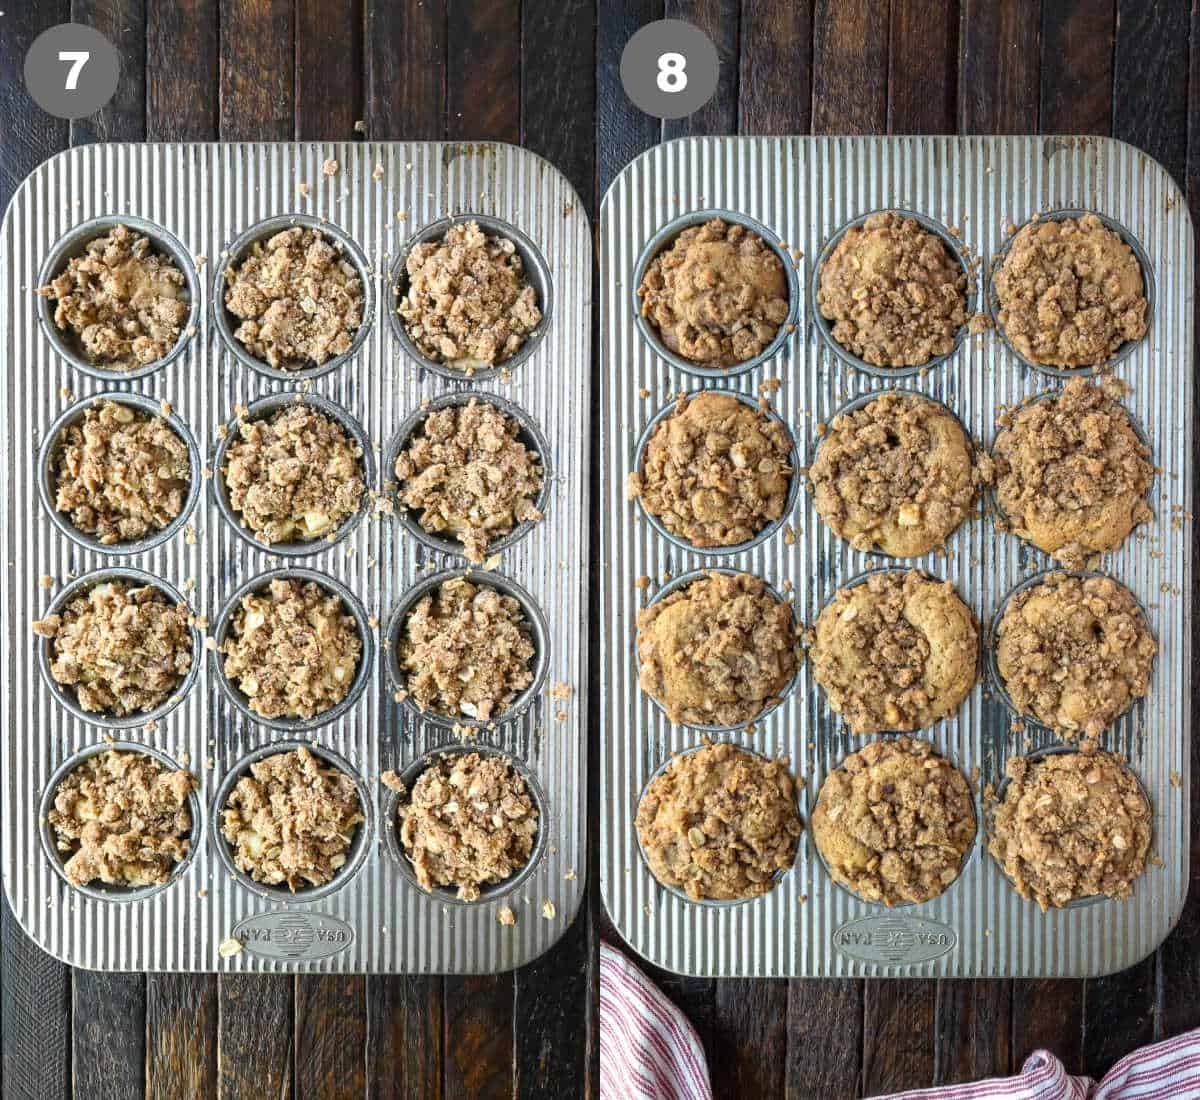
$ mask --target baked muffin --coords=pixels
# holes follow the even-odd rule
[[[675,354],[706,369],[729,368],[760,355],[773,342],[789,311],[789,291],[783,263],[778,254],[757,234],[741,225],[716,218],[685,230],[650,263],[637,292],[642,301],[641,313],[658,333],[664,345]]]
[[[917,730],[953,715],[975,683],[978,657],[978,635],[974,617],[951,585],[910,570],[907,574],[886,571],[869,575],[859,584],[840,590],[818,617],[810,654],[814,679],[825,690],[830,708],[841,715],[855,734]]]
[[[1143,443],[1118,400],[1121,384],[1110,378],[1097,385],[1079,378],[1070,380],[1060,392],[1003,415],[994,447],[997,501],[1012,531],[1071,568],[1083,568],[1096,554],[1117,550],[1135,527],[1154,518],[1146,499],[1154,474],[1149,448]]]
[[[1008,779],[1002,799],[992,807],[992,825],[988,848],[1021,896],[1036,901],[1043,911],[1083,898],[1105,895],[1122,901],[1132,895],[1133,885],[1146,869],[1152,833],[1151,808],[1137,779],[1118,757],[1110,753],[1085,751],[1010,758],[1005,769]]]
[[[1126,588],[1109,577],[1053,574],[1014,595],[996,629],[996,666],[1013,706],[1067,739],[1098,737],[1134,700],[1147,694],[1152,661],[1158,649],[1135,599]]]
[[[871,365],[893,368],[920,366],[953,350],[958,332],[966,322],[966,274],[961,264],[938,236],[922,227],[918,220],[890,211],[874,214],[844,233],[820,269],[816,305],[831,324],[832,337],[851,354]]]
[[[811,821],[813,838],[833,878],[865,901],[887,905],[924,902],[938,896],[956,879],[976,834],[976,819],[969,783],[960,771],[935,752],[930,742],[904,737],[874,742],[846,758],[840,768],[830,773],[822,787]]]
[[[944,407],[917,395],[885,393],[861,407],[835,417],[829,425],[808,474],[814,490],[815,508],[832,530],[858,550],[879,551],[899,558],[923,555],[944,542],[971,512],[979,483],[990,477],[990,461],[974,462],[970,442],[959,422]]]
[[[731,546],[746,542],[783,515],[790,488],[792,442],[784,426],[731,394],[706,391],[690,396],[680,395],[674,411],[658,423],[646,446],[642,466],[630,474],[626,494],[635,499],[671,533],[699,548]]]
[[[731,727],[747,723],[777,703],[793,678],[799,663],[791,606],[776,599],[758,577],[745,574],[729,575],[711,572],[674,591],[638,613],[639,686],[663,707],[671,723]]]
[[[664,771],[649,784],[639,803],[636,819],[639,840],[652,873],[660,883],[683,890],[695,900],[734,900],[764,895],[773,888],[777,875],[793,865],[802,825],[796,805],[794,780],[783,762],[766,760],[724,742],[675,756]]]
[[[1012,346],[1024,357],[1036,363],[1063,368],[1093,367],[1107,361],[1125,342],[1140,339],[1146,332],[1148,307],[1140,264],[1132,249],[1093,214],[1076,219],[1034,221],[1020,228],[994,280],[999,323]]]

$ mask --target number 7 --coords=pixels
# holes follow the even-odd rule
[[[66,79],[65,90],[71,91],[76,90],[79,74],[83,67],[90,58],[90,51],[59,51],[58,60],[72,63]]]

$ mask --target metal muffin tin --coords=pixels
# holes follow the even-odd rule
[[[1191,535],[1192,468],[1193,233],[1185,199],[1163,168],[1139,151],[1112,139],[1060,137],[819,137],[815,138],[691,138],[665,144],[636,159],[616,178],[601,207],[601,669],[601,883],[604,902],[620,934],[648,960],[671,971],[706,976],[1082,977],[1117,971],[1150,954],[1181,913],[1188,877]],[[640,854],[634,824],[639,794],[666,758],[699,742],[698,730],[672,726],[637,686],[636,614],[669,579],[715,562],[662,538],[623,493],[638,441],[656,410],[696,379],[670,362],[641,332],[633,304],[639,256],[662,229],[694,209],[747,215],[803,255],[797,273],[804,290],[798,328],[766,362],[718,383],[753,396],[769,378],[783,382],[771,402],[789,426],[801,454],[812,454],[817,425],[860,394],[914,389],[954,409],[973,440],[991,440],[1000,411],[1046,389],[1046,375],[1014,358],[996,332],[968,336],[945,362],[933,369],[878,377],[847,364],[821,339],[811,307],[815,259],[841,227],[872,210],[896,209],[962,228],[961,250],[979,260],[975,277],[982,280],[1013,224],[1053,211],[1083,208],[1107,216],[1126,228],[1144,250],[1155,294],[1149,333],[1115,369],[1134,388],[1123,404],[1148,428],[1163,474],[1155,491],[1156,520],[1100,565],[1143,604],[1160,647],[1148,696],[1112,726],[1102,746],[1127,754],[1154,807],[1155,851],[1163,866],[1149,868],[1129,902],[1102,901],[1046,915],[1016,894],[991,856],[973,850],[954,886],[930,902],[893,910],[861,901],[833,883],[807,836],[784,883],[762,899],[718,910],[681,899],[654,881]],[[809,625],[840,586],[889,558],[853,550],[820,521],[807,490],[789,519],[796,538],[780,533],[721,562],[783,589],[792,581],[798,618]],[[786,756],[804,786],[800,806],[806,821],[826,776],[870,739],[853,736],[828,708],[806,665],[782,706],[746,732],[716,735],[769,756]],[[1045,554],[971,516],[938,552],[904,563],[952,583],[980,623],[990,623],[1003,597],[1025,577],[1053,566]],[[983,787],[1001,782],[1007,758],[1058,743],[1050,732],[1028,723],[1021,730],[983,676],[954,717],[920,733],[974,781],[980,825]]]
[[[547,951],[572,921],[582,896],[585,866],[587,469],[591,312],[591,235],[579,198],[555,168],[531,153],[503,144],[410,143],[100,144],[75,148],[47,160],[18,189],[0,230],[0,329],[9,367],[0,380],[0,401],[10,486],[0,525],[8,568],[0,581],[4,639],[0,778],[5,808],[0,847],[5,892],[23,928],[48,952],[72,964],[96,969],[274,972],[491,973],[518,966]],[[240,407],[271,396],[324,398],[345,411],[366,435],[365,465],[376,467],[402,420],[446,393],[507,399],[541,429],[548,470],[546,518],[504,549],[496,572],[522,585],[543,615],[541,687],[518,717],[472,733],[480,745],[508,752],[534,779],[544,801],[545,840],[526,876],[502,901],[516,912],[515,927],[501,926],[493,900],[454,906],[415,887],[385,849],[387,792],[378,779],[464,737],[396,704],[384,665],[383,626],[406,592],[431,574],[461,565],[461,555],[435,552],[386,515],[367,514],[335,544],[320,543],[306,563],[362,605],[367,640],[363,692],[343,713],[279,727],[244,715],[222,691],[218,658],[199,652],[196,683],[173,712],[124,736],[192,771],[199,781],[195,854],[165,888],[145,897],[97,898],[67,886],[41,841],[40,801],[55,770],[81,750],[103,745],[107,727],[61,705],[38,670],[40,643],[29,628],[68,581],[110,566],[113,554],[180,593],[198,615],[210,646],[220,610],[239,589],[292,562],[286,554],[253,545],[219,510],[217,488],[203,491],[184,527],[152,548],[87,549],[59,530],[40,498],[38,448],[64,408],[102,392],[165,401],[202,447],[203,479],[215,477],[217,430]],[[519,371],[449,381],[411,358],[373,302],[392,302],[388,272],[413,232],[447,217],[469,214],[524,237],[542,258],[553,314]],[[182,242],[181,265],[196,278],[196,332],[176,358],[142,377],[108,371],[95,379],[57,351],[39,318],[45,300],[32,294],[55,244],[99,216],[131,224],[137,218]],[[217,789],[258,753],[278,751],[297,739],[338,760],[366,793],[362,863],[327,891],[284,893],[249,886],[228,870],[219,853]],[[221,338],[223,266],[249,238],[307,220],[346,237],[346,251],[365,278],[364,326],[345,360],[314,371],[272,372]],[[244,947],[224,958],[217,947],[231,937]],[[556,683],[570,685],[570,699],[550,698]],[[337,175],[322,175],[326,158],[339,161]],[[544,901],[554,902],[555,918],[542,917]]]

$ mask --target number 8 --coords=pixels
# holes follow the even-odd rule
[[[668,52],[661,55],[658,59],[658,68],[657,85],[660,90],[667,93],[676,93],[682,91],[687,86],[688,80],[686,72],[686,56],[677,52]]]

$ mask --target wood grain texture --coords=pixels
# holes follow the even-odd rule
[[[143,974],[105,973],[75,969],[72,973],[72,1073],[74,1094],[78,1097],[108,1096],[129,1097],[140,1095],[144,1089],[146,1054],[146,980]]]
[[[715,1097],[757,1096],[768,1097],[779,1096],[783,1091],[787,1059],[780,1056],[787,1048],[787,1011],[788,983],[784,981],[727,979],[716,983],[714,1002],[713,1056],[708,1063]]]
[[[334,5],[322,0],[296,0],[296,11],[294,112],[295,116],[295,137],[302,140],[350,140],[355,136],[354,123],[364,118],[363,17],[362,0],[342,0]]]
[[[371,976],[367,978],[367,1096],[372,1100],[442,1100],[443,1034],[442,978],[438,977]]]
[[[1113,36],[1116,14],[1113,0],[1056,0],[1043,5],[1041,35],[1041,87],[1039,128],[1042,133],[1108,134],[1112,118],[1112,72]]]
[[[444,981],[444,1017],[445,1021],[443,1086],[446,1097],[491,1100],[514,1096],[513,1079],[513,976],[506,974],[478,977],[447,977]],[[535,919],[531,908],[518,914],[518,919]]]
[[[1036,132],[1038,127],[1040,76],[1040,22],[1028,0],[962,0],[959,43],[958,130],[968,134],[1022,134]]]
[[[1012,1033],[1012,982],[1004,980],[943,980],[938,982],[935,1046],[935,1084],[945,1084],[976,1080],[981,1078],[1008,1074],[1018,1067],[1012,1065],[1011,1037]]]
[[[959,30],[959,5],[952,0],[929,4],[926,0],[891,0],[888,78],[888,132],[896,133],[937,134],[953,132],[955,126],[957,98],[957,46]]]
[[[1138,1047],[1153,1041],[1155,1036],[1156,982],[1156,959],[1152,956],[1137,965],[1110,977],[1085,981],[1084,986],[1083,1071],[1099,1080],[1118,1059]]]
[[[221,1097],[258,1098],[265,1100],[290,1100],[293,1096],[294,1066],[293,991],[295,978],[282,975],[221,975],[218,979],[219,1018],[219,1080]]]
[[[444,137],[446,126],[446,68],[447,46],[446,10],[444,0],[366,0],[366,102],[364,113],[368,137],[373,140],[436,140]]]
[[[454,30],[448,37],[447,71],[454,76],[447,83],[447,136],[452,140],[483,140],[519,142],[521,131],[520,104],[521,59],[520,20],[518,7],[503,0],[447,0],[447,25]]]
[[[598,176],[597,195],[602,196],[612,181],[624,166],[659,140],[662,133],[661,122],[637,109],[624,93],[620,80],[619,69],[621,55],[628,40],[644,24],[663,18],[663,0],[615,0],[604,5],[604,17],[597,24],[597,158]]]
[[[366,978],[361,976],[308,975],[296,977],[295,984],[295,1100],[335,1100],[340,1097],[363,1097],[366,1086]]]
[[[738,117],[739,41],[739,8],[737,0],[666,0],[664,18],[686,20],[704,31],[716,47],[719,65],[718,83],[713,96],[693,114],[680,119],[668,119],[663,122],[662,135],[664,140],[691,135],[723,135],[736,133]]]
[[[220,138],[228,141],[291,140],[294,128],[294,10],[290,0],[222,0],[220,38]],[[322,85],[326,91],[337,91],[329,85]]]
[[[149,3],[146,15],[146,138],[157,141],[212,141],[218,133],[219,41],[219,0],[173,0],[171,4]]]
[[[215,975],[150,974],[146,980],[146,1097],[150,1100],[171,1100],[178,1097],[216,1097],[218,1087],[218,983]]]
[[[864,982],[856,979],[824,980],[815,981],[797,979],[788,982],[786,1100],[808,1100],[812,1097],[826,1097],[830,1100],[845,1100],[862,1094],[863,1010]]]
[[[923,979],[896,981],[869,981],[865,983],[862,1065],[864,1095],[883,1093],[931,1084],[935,1078],[936,981]]]
[[[146,0],[72,0],[71,21],[94,27],[112,43],[122,60],[116,92],[110,101],[94,115],[70,122],[71,145],[105,141],[137,141],[145,138],[146,71],[145,64]]]
[[[817,0],[814,10],[812,100],[811,121],[814,134],[864,134],[885,132],[887,124],[888,50],[887,6],[868,0]]]
[[[759,135],[806,134],[810,129],[812,97],[812,39],[813,19],[812,0],[802,0],[782,5],[773,0],[742,0],[740,21],[738,133]]]
[[[1052,1050],[1063,1062],[1069,1072],[1077,1074],[1083,1072],[1083,981],[1019,980],[1013,982],[1012,1013],[1012,1064],[1018,1068],[1035,1049],[1043,1048]]]

